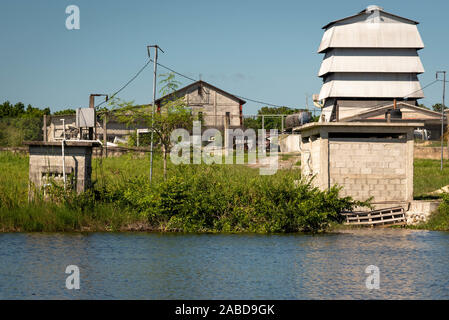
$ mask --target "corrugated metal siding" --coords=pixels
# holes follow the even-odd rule
[[[414,48],[418,49],[425,48],[416,25],[404,23],[387,23],[381,22],[377,23],[367,22],[360,22],[351,24],[335,25],[325,31],[320,45],[318,51],[320,54],[330,48]]]
[[[415,73],[423,73],[424,69],[419,57],[415,49],[346,49],[340,48],[328,51],[325,56],[318,74],[320,77],[328,73],[335,72],[380,72]]]
[[[388,98],[404,97],[415,98],[422,98],[424,97],[420,84],[416,75],[410,74],[382,73],[338,73],[328,76],[320,91],[319,99],[325,99],[330,97],[367,98],[365,97]]]

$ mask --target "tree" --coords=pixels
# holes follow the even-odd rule
[[[21,101],[13,105],[8,101],[6,101],[2,104],[0,104],[0,145],[5,146],[14,146],[21,145],[24,140],[28,140],[35,141],[42,140],[43,115],[50,115],[50,109],[46,108],[42,109],[33,107],[29,104],[25,109],[25,105]]]
[[[147,125],[150,130],[153,130],[158,139],[158,141],[161,146],[163,154],[163,168],[164,180],[167,176],[167,158],[172,146],[171,139],[171,134],[175,129],[182,128],[187,130],[191,130],[193,123],[193,119],[191,111],[185,103],[183,98],[177,97],[174,93],[179,86],[179,82],[176,81],[173,73],[159,75],[163,79],[159,82],[161,85],[160,93],[165,97],[162,101],[160,111],[155,111],[154,118],[152,115],[152,106],[136,106],[131,102],[124,102],[114,103],[120,107],[114,111],[114,115],[122,122],[132,125],[138,121],[142,121]]]
[[[265,106],[258,110],[258,116],[253,118],[245,118],[244,124],[246,128],[251,128],[256,130],[262,128],[262,115],[279,115],[283,114],[286,115],[296,113],[302,111],[299,109],[295,109],[284,106],[282,107],[271,107]],[[264,117],[264,129],[281,129],[282,125],[281,124],[281,117]]]
[[[441,103],[437,103],[433,105],[432,108],[433,110],[437,112],[441,112],[442,110],[442,105]],[[447,108],[445,105],[444,109],[446,110]]]
[[[423,104],[419,104],[418,107],[428,109],[430,110],[428,107]]]
[[[65,109],[54,112],[53,115],[72,115],[76,114],[76,110],[75,109],[67,108],[69,109]]]

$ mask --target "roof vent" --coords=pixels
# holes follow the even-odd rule
[[[366,12],[378,11],[380,11],[378,10],[383,11],[383,8],[379,6],[375,5],[370,5],[366,8]]]

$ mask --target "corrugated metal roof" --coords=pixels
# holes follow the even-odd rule
[[[318,74],[321,77],[328,73],[335,72],[385,72],[389,73],[393,72],[402,73],[423,73],[424,69],[420,59],[415,49],[353,49],[339,48],[328,51],[325,56]]]
[[[398,98],[402,97],[415,98],[423,98],[424,96],[419,82],[417,76],[412,74],[382,73],[336,73],[328,76],[320,91],[319,99],[336,98],[342,98],[346,97],[351,98]]]
[[[340,19],[329,22],[329,23],[322,27],[322,29],[326,29],[330,27],[335,24],[347,21],[348,20],[358,17],[365,16],[372,14],[374,10],[366,10],[369,8],[367,8],[354,15],[350,16]],[[406,18],[387,12],[380,8],[379,8],[382,15],[388,15],[395,18],[404,20],[414,24],[420,24],[417,21]]]
[[[210,84],[205,81],[201,80],[199,80],[186,86],[174,92],[155,100],[156,105],[165,99],[170,96],[174,96],[178,97],[186,93],[184,92],[193,87],[195,87],[199,85],[211,88],[223,94],[224,95],[229,97],[240,102],[242,105],[246,103],[246,101],[236,96],[221,89]]]
[[[340,116],[340,121],[351,121],[369,118],[374,116],[380,114],[384,116],[385,111],[392,108],[394,104],[388,104],[390,105],[381,106],[368,109],[358,113],[354,115],[347,116]],[[407,112],[414,111],[425,115],[421,118],[427,118],[440,119],[441,113],[431,110],[417,106],[401,101],[397,103],[397,107],[404,113],[409,113]],[[403,119],[407,119],[404,116]]]
[[[371,23],[359,22],[350,24],[336,25],[326,30],[319,47],[318,52],[321,53],[331,48],[411,48],[420,49],[425,48],[416,25],[404,23]]]

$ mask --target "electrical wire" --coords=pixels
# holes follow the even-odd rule
[[[262,104],[275,107],[284,107],[284,106],[273,104],[261,101],[256,100],[241,96],[237,95],[234,95],[237,97],[241,99],[246,100],[253,102]],[[170,68],[162,64],[158,63],[156,64],[178,75],[194,82],[199,81],[195,79],[185,75]],[[150,60],[153,62],[154,62],[151,58]]]
[[[123,90],[133,81],[139,76],[144,69],[148,66],[150,62],[155,62],[150,57],[143,67],[139,69],[139,70],[135,75],[110,97],[110,99],[114,98],[115,96]],[[199,81],[198,80],[183,74],[169,67],[157,62],[157,65],[193,82]],[[241,99],[269,106],[276,107],[285,107],[283,106],[274,104],[237,95],[234,95]],[[437,79],[421,88],[410,93],[404,96],[403,98],[406,98],[415,93],[421,91],[437,82],[442,80]],[[96,105],[96,109],[97,108],[106,102],[106,100]],[[373,108],[384,105],[382,103],[371,107]]]
[[[109,99],[111,99],[113,98],[119,93],[123,90],[133,81],[137,78],[140,74],[149,64],[149,63],[153,61],[150,58],[140,70],[126,83],[118,90],[114,93],[113,93]],[[97,108],[106,102],[106,100],[105,100],[102,102],[95,106]]]
[[[192,81],[193,82],[199,81],[195,79],[187,76],[176,71],[171,68],[168,67],[160,63],[157,63],[157,65],[162,67],[176,74]],[[149,60],[152,62],[154,62],[155,61],[150,58]]]
[[[406,98],[415,93],[421,91],[437,82],[439,80],[435,80],[430,83],[429,83],[423,87],[408,94],[402,97],[405,98]],[[378,107],[385,106],[387,105],[383,102],[384,103],[380,103],[373,106],[370,106],[370,110],[371,110]]]

